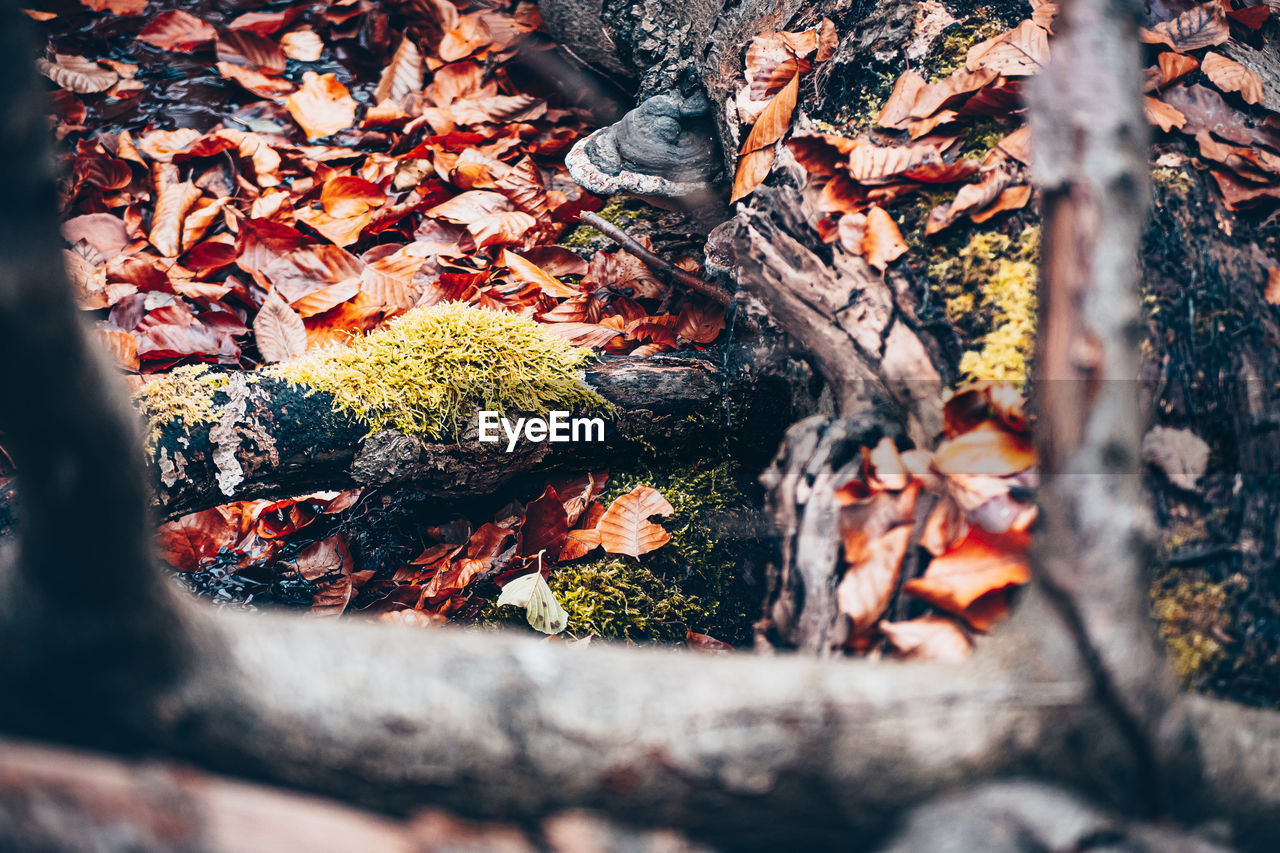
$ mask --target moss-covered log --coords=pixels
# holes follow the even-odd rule
[[[368,423],[336,406],[332,394],[276,376],[208,373],[208,404],[195,424],[179,414],[154,425],[153,466],[157,505],[167,518],[232,500],[298,494],[311,490],[408,483],[425,492],[442,496],[488,493],[520,472],[602,464],[637,440],[674,447],[706,440],[716,425],[725,390],[718,367],[706,357],[677,355],[645,358],[608,358],[585,370],[585,382],[613,407],[601,442],[535,443],[521,440],[509,454],[505,436],[497,443],[479,443],[475,414],[457,439],[434,439],[388,428],[371,433]]]

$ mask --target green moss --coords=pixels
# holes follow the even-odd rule
[[[1034,345],[1039,226],[1029,226],[1014,238],[996,230],[972,234],[967,244],[954,253],[947,251],[937,253],[927,272],[931,288],[943,301],[948,318],[975,341],[976,347],[964,353],[959,364],[964,380],[985,379],[1012,381],[1025,381]]]
[[[1152,592],[1152,609],[1159,635],[1166,645],[1169,658],[1176,672],[1186,685],[1193,686],[1197,679],[1214,668],[1224,659],[1226,651],[1221,638],[1226,636],[1234,593],[1227,584],[1182,578]]]
[[[1004,32],[1008,29],[1007,23],[1001,19],[994,8],[979,6],[966,18],[948,27],[934,39],[922,63],[922,72],[930,83],[946,77],[963,66],[970,47]]]
[[[964,127],[961,134],[959,157],[964,158],[981,159],[1003,139],[1010,132],[1008,128],[993,118],[986,118]]]
[[[739,574],[743,552],[741,536],[735,536],[733,520],[749,509],[736,462],[726,462],[713,466],[696,466],[682,470],[661,469],[641,463],[628,472],[611,474],[608,489],[601,499],[606,505],[639,485],[649,485],[661,492],[673,506],[673,514],[659,521],[672,537],[666,545],[637,559],[603,553],[553,569],[550,584],[569,615],[569,632],[579,635],[593,633],[602,637],[632,641],[682,642],[687,628],[731,642],[742,643],[749,640],[753,615],[759,608],[758,596],[747,590]]]
[[[388,428],[433,439],[458,438],[476,409],[542,414],[553,407],[578,412],[609,410],[609,404],[582,381],[580,368],[592,354],[548,333],[536,323],[511,313],[471,307],[461,303],[448,303],[427,308],[414,309],[347,346],[332,347],[267,369],[297,385],[331,394],[336,408],[368,425],[371,433]]]
[[[628,226],[645,216],[645,212],[650,209],[645,203],[637,199],[623,196],[614,196],[597,213],[602,219],[628,232]],[[574,229],[561,240],[561,245],[571,249],[584,249],[594,247],[601,243],[612,246],[612,241],[592,226],[583,224]]]
[[[188,430],[195,426],[213,423],[217,420],[214,407],[214,393],[228,385],[230,380],[226,374],[213,372],[205,365],[189,365],[151,378],[143,389],[134,394],[134,401],[147,423],[146,447],[149,454],[153,454],[162,429],[178,421]]]
[[[634,641],[682,642],[688,627],[702,625],[709,621],[710,615],[698,597],[684,593],[678,585],[666,582],[643,564],[624,558],[612,558],[563,566],[552,573],[550,586],[569,616],[567,631],[579,636],[593,634],[604,637]]]

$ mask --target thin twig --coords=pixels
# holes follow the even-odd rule
[[[731,305],[732,296],[723,289],[700,278],[674,265],[646,248],[619,228],[591,212],[583,211],[580,215],[580,220],[590,225],[665,278],[706,296],[725,306]]]

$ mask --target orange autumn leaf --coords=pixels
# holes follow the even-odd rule
[[[868,264],[883,273],[889,263],[898,258],[909,249],[903,238],[896,223],[890,215],[880,207],[876,206],[869,209],[861,242],[861,248]]]
[[[423,87],[423,60],[414,38],[410,35],[405,35],[388,65],[383,71],[374,95],[374,102],[378,103],[388,100],[397,100],[408,94],[421,91]]]
[[[1169,51],[1160,53],[1157,59],[1160,76],[1160,85],[1166,85],[1194,71],[1199,65],[1198,61],[1193,57]]]
[[[386,195],[376,184],[357,176],[342,175],[331,179],[324,184],[320,198],[322,207],[327,214],[336,218],[348,218],[358,216],[373,208],[380,206],[386,201]]]
[[[1028,203],[1031,195],[1031,188],[1028,184],[1005,188],[990,206],[983,210],[970,215],[970,220],[976,224],[981,224],[1003,212],[1020,209]]]
[[[550,275],[535,264],[507,249],[503,249],[499,263],[508,268],[516,281],[536,284],[544,294],[557,298],[569,298],[581,295],[578,290]]]
[[[766,178],[773,163],[773,145],[784,136],[789,128],[797,101],[801,75],[797,74],[773,98],[760,115],[744,143],[732,193],[731,202],[735,202],[749,194]]]
[[[1245,102],[1251,104],[1260,104],[1263,99],[1263,81],[1258,74],[1237,62],[1210,50],[1202,59],[1201,68],[1204,73],[1221,91],[1229,93],[1238,93]]]
[[[601,545],[601,531],[594,527],[589,529],[580,529],[570,530],[559,556],[560,562],[578,559]]]
[[[1000,477],[1018,473],[1035,464],[1036,458],[1034,449],[1025,437],[1012,433],[994,421],[986,421],[961,435],[942,442],[936,450],[933,461],[933,468],[943,475],[983,475]]]
[[[1264,297],[1268,304],[1275,305],[1280,305],[1280,268],[1272,267],[1267,270],[1267,283],[1265,288]]]
[[[606,551],[636,557],[665,545],[672,537],[663,527],[648,520],[653,515],[669,516],[675,510],[658,491],[648,486],[639,486],[632,491],[618,498],[606,511],[597,525],[600,535],[601,543]]]
[[[952,549],[931,561],[923,576],[909,581],[903,590],[949,612],[962,615],[976,601],[989,593],[1026,583],[1031,578],[1025,551],[1005,540],[990,536],[978,528],[971,528],[966,536]]]
[[[285,100],[287,109],[307,135],[310,140],[325,137],[351,126],[354,121],[357,104],[343,84],[337,80],[334,74],[321,75],[309,71],[304,73],[302,88]]]
[[[879,625],[879,630],[899,656],[905,659],[926,660],[936,660],[954,662],[965,659],[972,652],[973,644],[967,633],[951,618],[933,614],[903,622],[884,622]]]
[[[854,636],[864,633],[872,627],[885,611],[892,597],[902,561],[908,546],[912,529],[910,524],[897,527],[873,540],[867,549],[865,558],[847,569],[837,589],[837,601],[840,611],[852,619]]]
[[[95,11],[108,11],[121,16],[138,16],[144,12],[149,0],[80,0],[84,6]]]
[[[341,614],[350,602],[354,592],[352,577],[354,562],[344,534],[338,534],[327,539],[315,542],[299,552],[296,563],[299,574],[308,581],[319,582],[313,598],[310,615],[335,617]]]

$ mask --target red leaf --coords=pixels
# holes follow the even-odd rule
[[[178,10],[170,10],[162,13],[147,24],[137,36],[138,40],[142,41],[164,50],[188,52],[202,44],[216,39],[217,33],[213,27],[204,21],[184,11]]]

